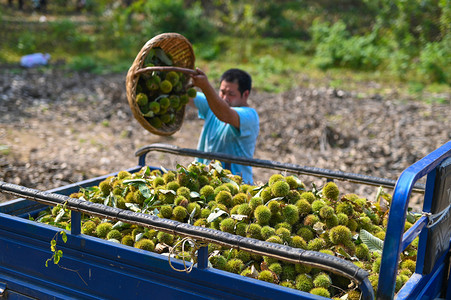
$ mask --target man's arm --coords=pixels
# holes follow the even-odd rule
[[[206,74],[197,68],[198,75],[192,75],[193,83],[194,85],[200,88],[206,97],[210,108],[215,115],[218,119],[235,127],[239,129],[240,125],[240,119],[238,114],[235,110],[230,107],[228,103],[221,99],[213,87],[210,83]],[[190,105],[194,104],[192,99],[190,99]]]

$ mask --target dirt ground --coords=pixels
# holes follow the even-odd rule
[[[60,69],[20,69],[16,68],[0,68],[0,180],[39,189],[45,190],[136,166],[138,161],[134,153],[140,147],[154,143],[163,143],[186,148],[195,148],[203,124],[194,110],[188,107],[182,129],[170,137],[157,136],[147,131],[134,119],[126,99],[125,74],[101,75],[68,72]],[[253,90],[249,104],[257,109],[260,117],[260,133],[254,158],[387,178],[396,180],[404,169],[451,139],[451,94],[439,95],[447,101],[433,104],[415,101],[400,95],[395,90],[385,95],[365,93],[373,82],[354,91],[333,89],[319,83],[304,84],[282,94],[268,94]],[[178,163],[187,165],[193,158],[153,152],[146,157],[149,165],[175,168]],[[371,200],[378,188],[351,184],[339,181],[338,185],[346,192],[355,192]],[[266,182],[270,175],[279,171],[254,168],[254,178],[257,183]],[[299,175],[308,184],[325,182],[314,177]],[[12,197],[0,194],[0,203]],[[412,205],[420,205],[421,197],[416,197]]]

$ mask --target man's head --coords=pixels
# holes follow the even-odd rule
[[[222,75],[220,79],[220,83],[219,96],[231,106],[247,106],[247,99],[250,93],[251,89],[252,82],[251,77],[248,73],[239,69],[229,69]]]

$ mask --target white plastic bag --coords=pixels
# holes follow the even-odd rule
[[[45,54],[41,53],[36,53],[27,55],[21,57],[21,63],[20,63],[22,67],[30,68],[36,66],[47,65],[48,62],[50,58],[50,54],[46,53]]]

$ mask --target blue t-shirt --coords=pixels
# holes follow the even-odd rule
[[[231,107],[238,112],[240,120],[240,128],[238,129],[227,123],[220,121],[214,114],[210,108],[207,100],[204,94],[198,92],[194,100],[196,108],[197,106],[199,118],[204,119],[205,121],[198,144],[198,150],[206,152],[221,153],[248,158],[252,158],[254,154],[256,142],[259,132],[259,118],[255,109],[248,107]],[[231,172],[236,175],[240,175],[245,183],[253,184],[252,173],[252,167],[235,164],[231,164]],[[197,159],[200,163],[208,164],[210,160],[202,159]]]

